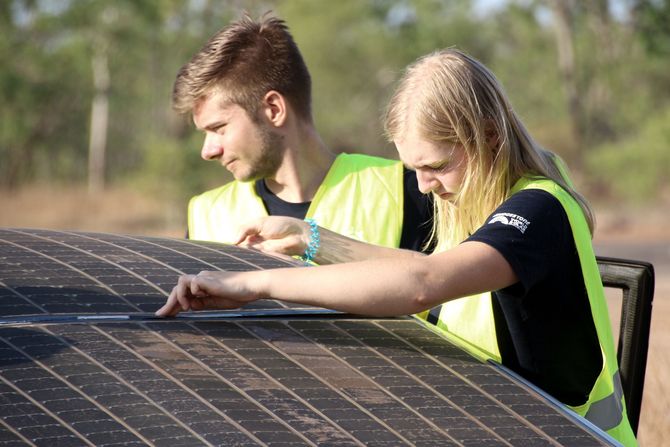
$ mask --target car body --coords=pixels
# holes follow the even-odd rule
[[[611,439],[499,365],[478,361],[413,317],[375,319],[264,300],[237,311],[185,313],[173,318],[158,318],[152,313],[163,304],[180,274],[216,269],[239,270],[303,266],[301,262],[282,259],[239,247],[188,240],[125,235],[30,229],[0,229],[0,445],[162,445],[373,446],[614,445]]]

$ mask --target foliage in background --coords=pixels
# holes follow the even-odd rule
[[[34,182],[79,183],[86,182],[91,110],[94,93],[92,60],[96,54],[107,57],[110,85],[102,92],[109,100],[105,175],[109,184],[127,184],[183,206],[190,195],[228,180],[230,175],[215,163],[205,163],[198,157],[202,136],[195,132],[188,117],[178,117],[170,108],[171,89],[176,72],[211,35],[245,8],[255,18],[270,9],[287,21],[305,57],[313,78],[315,119],[325,141],[335,151],[363,152],[394,157],[396,152],[383,138],[380,119],[390,92],[403,67],[418,56],[443,47],[457,46],[482,60],[499,76],[521,117],[542,144],[564,156],[594,190],[653,201],[668,184],[668,137],[670,101],[670,8],[668,0],[565,0],[574,64],[572,84],[567,84],[559,69],[554,3],[550,0],[513,0],[494,2],[467,0],[344,0],[326,3],[309,0],[238,1],[194,0],[6,0],[0,4],[0,187],[17,187]],[[566,97],[568,86],[579,92],[578,139]],[[482,11],[482,4],[497,4],[494,10]]]
[[[607,189],[615,199],[626,199],[637,202],[650,202],[660,194],[668,193],[668,179],[670,179],[670,152],[669,148],[670,136],[670,106],[659,113],[649,117],[640,129],[616,143],[604,144],[588,154],[588,165],[592,174],[592,181],[600,185],[608,185]]]
[[[395,151],[382,136],[381,118],[393,85],[403,68],[419,55],[448,46],[466,47],[483,55],[486,45],[478,25],[470,16],[470,1],[459,0],[447,2],[436,0],[398,1],[377,1],[343,0],[325,9],[321,3],[308,0],[279,1],[277,11],[289,24],[310,69],[313,79],[315,120],[324,138],[335,152],[361,152],[396,157]]]

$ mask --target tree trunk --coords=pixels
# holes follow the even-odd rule
[[[110,77],[106,49],[101,45],[96,45],[92,59],[93,79],[95,94],[92,102],[91,115],[89,149],[88,172],[88,189],[89,193],[96,193],[104,189],[105,185],[105,156],[107,140],[107,135],[109,115],[108,106],[108,93],[110,82]]]
[[[572,2],[565,0],[548,0],[554,17],[554,27],[558,52],[558,64],[567,101],[571,132],[574,147],[569,156],[571,162],[579,169],[582,159],[581,152],[583,147],[584,135],[584,115],[581,94],[577,78],[573,39]]]

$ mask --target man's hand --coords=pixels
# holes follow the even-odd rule
[[[223,272],[203,271],[196,275],[182,275],[170,294],[165,305],[154,314],[161,317],[176,316],[180,311],[216,309],[233,309],[241,307],[249,302],[254,301],[263,297],[247,285],[253,283],[245,272]]]
[[[253,248],[266,252],[278,253],[291,256],[299,256],[304,253],[310,239],[310,232],[309,225],[305,222],[296,218],[281,216],[271,216],[258,219],[248,224],[241,226],[236,244]]]

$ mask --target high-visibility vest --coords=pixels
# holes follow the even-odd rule
[[[550,193],[559,200],[567,215],[572,231],[580,262],[593,320],[596,330],[602,354],[602,369],[591,390],[587,402],[579,406],[567,406],[628,447],[638,445],[627,417],[608,311],[601,279],[591,241],[590,232],[582,210],[576,201],[556,183],[547,179],[522,178],[513,187],[511,195],[523,189],[540,189]],[[491,359],[501,363],[501,358],[496,339],[495,326],[490,293],[454,300],[416,316],[431,323],[455,343],[482,360]]]
[[[403,214],[403,169],[402,162],[360,154],[340,154],[335,160],[311,202],[305,217],[314,219],[320,226],[358,240],[389,247],[398,247],[402,236]],[[268,214],[261,198],[256,194],[254,183],[234,181],[194,197],[189,201],[188,221],[189,237],[193,239],[232,243],[237,236],[238,226]]]

